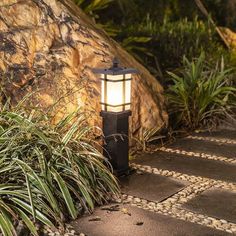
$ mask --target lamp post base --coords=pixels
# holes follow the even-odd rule
[[[117,112],[119,113],[113,112],[108,112],[102,111],[100,114],[103,119],[103,130],[105,138],[104,149],[104,156],[108,158],[114,170],[114,173],[118,176],[124,175],[130,173],[129,160],[129,137],[128,139],[129,131],[129,116],[131,115],[131,111]]]
[[[120,177],[125,177],[130,175],[134,173],[135,171],[136,173],[136,170],[130,167],[126,168],[128,169],[119,170],[119,171],[114,170],[113,172],[115,176]]]

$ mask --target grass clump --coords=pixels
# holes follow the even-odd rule
[[[1,176],[0,183],[0,228],[3,235],[10,236],[16,234],[16,227],[20,219],[28,227],[33,235],[38,235],[35,223],[40,222],[51,227],[60,225],[61,227],[68,219],[74,219],[84,210],[91,211],[95,204],[101,204],[107,201],[111,193],[116,195],[119,191],[118,184],[109,169],[109,164],[98,150],[96,143],[92,142],[90,138],[93,129],[86,124],[86,117],[79,111],[72,113],[55,125],[51,125],[47,115],[36,112],[27,115],[21,108],[7,109],[6,106],[0,109],[0,172]]]
[[[169,86],[168,94],[167,95],[170,110],[170,114],[176,119],[172,123],[189,130],[194,130],[203,127],[211,128],[216,126],[223,120],[232,114],[232,109],[236,108],[235,97],[236,89],[234,85],[234,71],[232,68],[226,69],[222,58],[221,63],[217,63],[213,66],[210,66],[206,61],[205,55],[203,52],[200,57],[190,62],[185,56],[183,62],[183,68],[178,74],[169,72],[170,77],[173,84]]]

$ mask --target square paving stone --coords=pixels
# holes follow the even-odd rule
[[[228,236],[233,235],[222,231],[220,231],[210,228],[196,224],[166,216],[127,205],[121,205],[117,211],[112,211],[102,210],[104,207],[95,210],[94,214],[91,216],[86,216],[81,218],[71,223],[77,233],[83,233],[89,236]],[[106,209],[109,207],[104,208]]]
[[[232,144],[225,144],[214,142],[202,140],[195,140],[184,138],[177,141],[170,146],[171,148],[188,151],[189,152],[193,152],[204,153],[212,155],[222,156],[230,158],[235,158],[236,160],[236,145]]]
[[[121,189],[124,193],[141,198],[152,201],[161,201],[181,190],[189,184],[188,182],[174,179],[169,177],[165,177],[160,175],[152,174],[141,172],[137,172],[125,177],[124,177],[120,179]]]
[[[165,169],[182,173],[210,178],[218,180],[230,181],[231,182],[236,182],[236,165],[230,164],[223,162],[211,160],[195,157],[187,157],[183,155],[179,154],[163,152],[159,151],[152,154],[144,154],[133,161],[135,163],[143,165],[148,165],[160,169]]]
[[[195,212],[221,219],[223,219],[231,222],[236,223],[236,193],[231,191],[213,188],[213,189],[208,190],[203,192],[203,193],[192,199],[183,205],[181,206]]]

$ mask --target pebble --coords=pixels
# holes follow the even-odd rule
[[[211,224],[213,222],[209,219],[207,218],[203,220],[203,223],[207,224]]]
[[[134,202],[138,203],[142,201],[141,200],[140,198],[134,198]]]
[[[222,224],[226,224],[229,223],[225,220],[221,219],[220,222],[224,223]]]

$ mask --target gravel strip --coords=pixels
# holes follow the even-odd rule
[[[64,231],[63,229],[59,227],[59,228],[54,230],[51,228],[47,226],[44,226],[43,233],[43,235],[48,236],[79,236],[82,234],[77,234],[74,229],[70,224],[67,224],[66,223]]]
[[[208,141],[220,143],[225,144],[236,144],[236,141],[232,139],[218,138],[209,137],[199,136],[195,136],[189,135],[191,136],[187,136],[186,138],[195,140],[199,140]]]
[[[158,150],[165,152],[179,154],[185,155],[183,156],[188,157],[197,157],[210,160],[220,161],[232,164],[234,164],[236,163],[236,159],[226,157],[222,156],[213,155],[204,153],[195,152],[191,152],[183,150],[170,148],[162,147]]]

